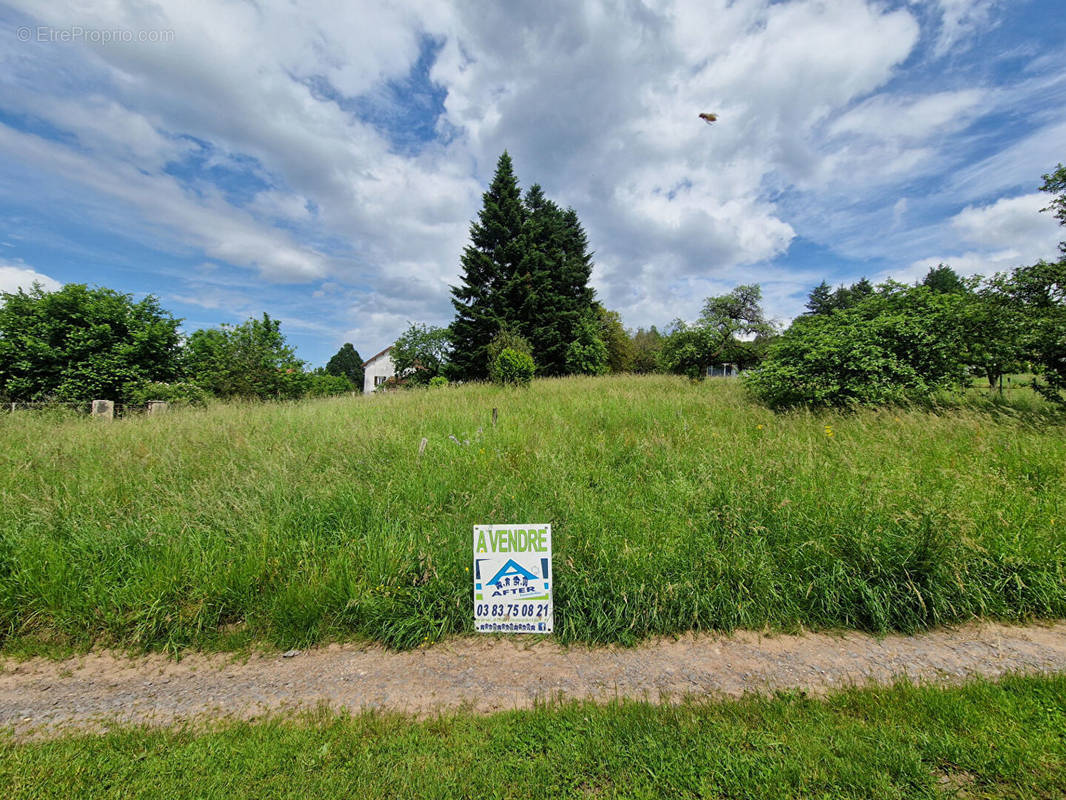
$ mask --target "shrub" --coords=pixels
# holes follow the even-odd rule
[[[568,345],[566,356],[566,370],[573,374],[581,374],[600,375],[605,374],[610,370],[608,350],[600,334],[598,321],[588,316],[582,318],[575,329],[576,338]]]
[[[758,399],[775,409],[799,406],[875,406],[928,400],[939,391],[961,387],[968,382],[963,316],[965,300],[958,295],[934,293],[924,286],[912,287],[889,283],[879,287],[879,292],[851,308],[798,318],[784,335],[773,343],[763,365],[744,374],[745,384]]]
[[[194,331],[185,345],[184,358],[187,377],[217,396],[266,399],[295,399],[307,393],[310,383],[308,374],[304,372],[304,363],[295,357],[293,348],[287,344],[280,330],[280,323],[264,313],[262,319],[250,319],[239,325],[223,325],[219,327]]]
[[[510,349],[516,352],[528,355],[532,358],[532,348],[528,341],[507,324],[501,326],[497,334],[486,348],[487,358],[487,369],[490,380],[498,383],[503,382],[502,378],[495,373],[495,365],[501,353],[506,349]]]
[[[535,371],[535,365],[531,356],[527,353],[523,353],[506,347],[496,358],[491,371],[496,381],[501,383],[527,386],[531,381]]]
[[[142,406],[153,400],[163,401],[175,406],[204,406],[211,395],[201,387],[193,383],[182,381],[169,383],[163,382],[152,382],[140,384],[129,389],[129,401],[131,405]]]
[[[93,289],[81,284],[70,284],[49,293],[36,283],[30,291],[0,292],[0,396],[20,401],[46,400],[81,401],[103,398],[130,403],[129,391],[142,382],[165,381],[178,377],[179,321],[162,309],[151,295],[135,303],[131,296],[101,287]]]
[[[444,387],[449,385],[449,381],[446,377],[438,375],[430,379],[428,386],[432,387]]]
[[[308,386],[306,394],[311,397],[322,397],[349,393],[353,391],[353,386],[347,377],[317,372],[309,375]]]

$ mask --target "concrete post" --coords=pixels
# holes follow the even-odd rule
[[[147,408],[147,412],[149,416],[162,414],[166,413],[169,404],[165,401],[154,400],[148,401]]]
[[[109,400],[92,400],[92,417],[99,418],[108,420],[112,420],[114,416],[114,402]]]

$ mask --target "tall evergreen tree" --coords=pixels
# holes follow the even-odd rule
[[[471,224],[470,241],[461,258],[462,276],[460,285],[452,287],[452,301],[457,313],[451,327],[451,339],[453,344],[452,371],[457,379],[478,380],[487,378],[487,347],[507,319],[505,293],[517,274],[522,255],[521,238],[525,213],[511,159],[506,150],[499,158],[492,183],[483,196],[483,206],[476,221]]]
[[[824,280],[810,292],[806,305],[807,313],[813,315],[830,313],[833,309],[833,292],[829,285],[825,280]]]
[[[345,377],[358,389],[362,391],[364,379],[364,368],[362,359],[351,343],[345,343],[334,356],[330,359],[325,368],[325,372],[331,375]]]
[[[921,284],[928,287],[933,291],[940,293],[966,293],[966,285],[950,266],[940,264],[935,268],[930,268]]]
[[[592,268],[592,254],[589,250],[587,236],[573,208],[563,210],[551,200],[544,198],[539,186],[533,186],[526,196],[527,216],[526,256],[535,266],[530,271],[535,310],[525,335],[531,343],[539,374],[549,376],[567,374],[573,370],[568,356],[572,342],[586,335],[585,320],[598,318],[594,303],[594,292],[588,283]]]
[[[572,256],[573,234],[568,227],[567,214],[555,203],[545,197],[539,185],[533,185],[525,196],[527,215],[523,244],[524,256],[522,274],[526,284],[515,288],[524,292],[524,303],[515,305],[513,309],[519,331],[530,343],[539,374],[549,376],[567,373],[567,349],[576,336],[581,309],[575,305],[567,290],[568,261]]]
[[[451,327],[453,346],[452,367],[455,378],[482,379],[487,375],[487,346],[504,327],[528,341],[540,375],[562,375],[570,371],[567,361],[569,347],[582,331],[581,324],[593,312],[594,291],[587,285],[593,264],[587,237],[574,209],[563,209],[545,196],[540,186],[533,184],[522,199],[509,155],[505,152],[500,158],[493,181],[483,198],[483,207],[471,229],[471,242],[462,255],[463,278],[460,286],[452,289],[456,317]]]

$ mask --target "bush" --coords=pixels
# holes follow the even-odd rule
[[[566,368],[569,373],[578,374],[601,375],[609,372],[609,352],[600,334],[598,321],[590,317],[584,317],[575,328],[576,337],[568,346],[566,356]]]
[[[963,317],[965,300],[958,295],[934,293],[924,286],[912,287],[889,283],[879,287],[879,292],[851,308],[797,318],[790,329],[772,344],[763,365],[744,374],[744,383],[758,399],[775,409],[806,405],[827,407],[876,406],[930,400],[937,392],[958,388],[968,383]]]
[[[430,379],[428,386],[432,387],[444,387],[449,385],[449,381],[446,377],[438,375]]]
[[[348,377],[319,372],[309,374],[308,388],[305,394],[310,397],[323,397],[351,393],[354,389]]]
[[[496,364],[503,351],[509,349],[517,353],[524,353],[532,358],[532,349],[528,341],[509,326],[503,324],[498,333],[488,345],[486,349],[487,357],[487,370],[490,380],[497,383],[502,383],[506,381],[496,371]]]
[[[264,313],[262,319],[250,319],[239,325],[223,325],[217,328],[197,330],[191,334],[185,346],[184,358],[187,377],[217,396],[226,398],[293,399],[306,395],[310,386],[310,376],[304,372],[304,363],[295,357],[293,348],[287,344],[280,330],[280,323]]]
[[[506,347],[496,358],[491,371],[496,381],[503,384],[528,385],[531,381],[535,371],[535,365],[531,356],[527,353],[523,353]]]
[[[127,392],[143,382],[171,380],[178,377],[179,321],[162,309],[152,295],[134,303],[132,296],[104,288],[90,288],[81,284],[68,284],[55,292],[47,292],[36,283],[30,291],[0,292],[0,396],[19,401],[57,400],[67,402],[107,398],[123,403],[132,401]]]
[[[163,401],[176,406],[204,406],[211,395],[201,387],[193,383],[181,381],[169,383],[163,382],[153,382],[136,385],[129,390],[128,396],[130,405],[143,406],[152,400]]]

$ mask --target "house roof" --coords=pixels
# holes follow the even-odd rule
[[[363,362],[364,368],[382,356],[391,351],[392,347],[391,345]]]

